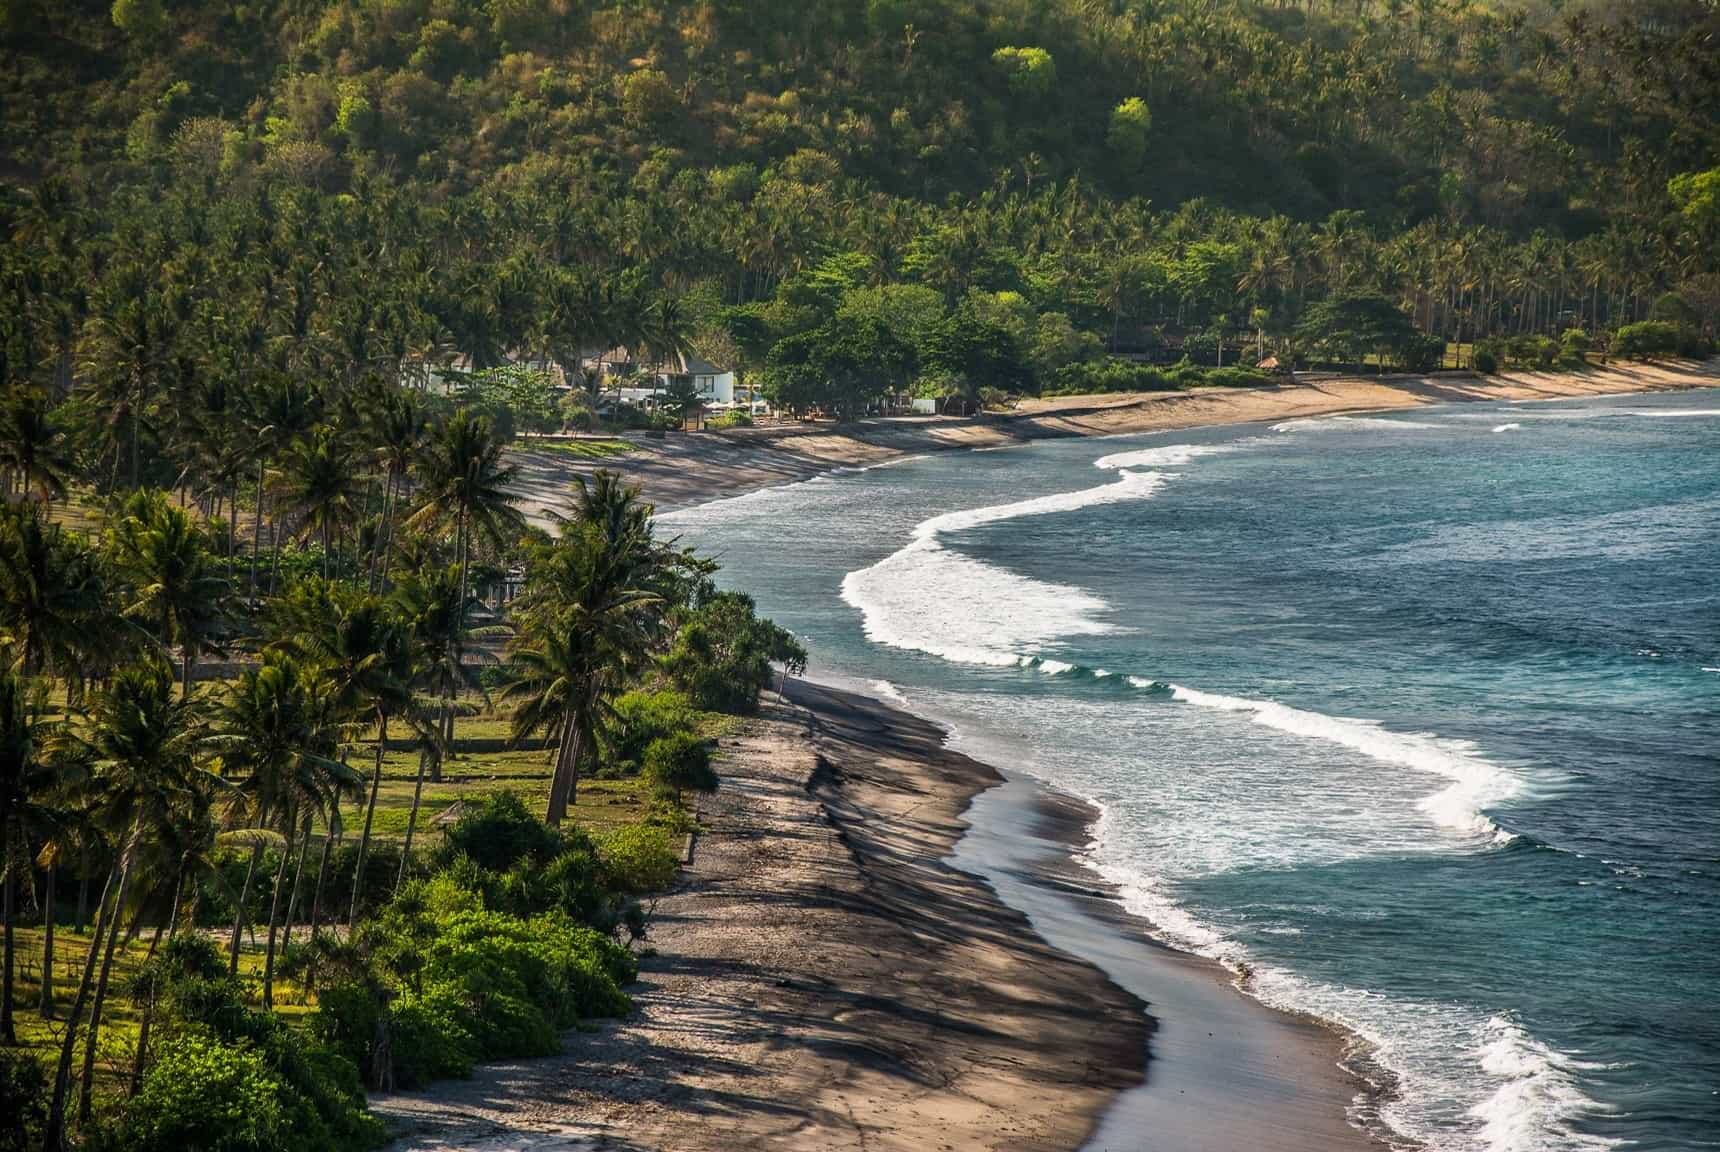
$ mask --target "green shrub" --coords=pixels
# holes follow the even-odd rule
[[[512,792],[497,791],[476,802],[447,830],[446,847],[448,852],[466,855],[483,868],[503,873],[522,860],[548,861],[560,850],[561,839],[557,832],[527,810],[522,799]]]
[[[1232,366],[1211,369],[1204,371],[1204,383],[1209,386],[1228,387],[1259,387],[1268,383],[1271,379],[1264,374],[1251,369]]]
[[[1497,373],[1500,367],[1500,355],[1492,343],[1476,344],[1472,349],[1471,366],[1478,373],[1489,375]]]
[[[806,653],[793,635],[770,621],[757,617],[752,598],[736,592],[712,593],[683,623],[668,654],[661,660],[662,669],[697,709],[745,714],[756,710],[759,692],[771,682],[773,660],[800,672],[805,667]]]
[[[465,1022],[466,1012],[457,989],[435,984],[422,993],[405,992],[389,1006],[388,1021],[389,1050],[395,1086],[407,1090],[437,1079],[467,1077],[481,1049]]]
[[[169,941],[131,980],[133,997],[153,996],[157,1023],[145,1076],[159,1080],[154,1101],[126,1112],[115,1137],[121,1147],[148,1147],[149,1132],[169,1130],[188,1109],[223,1107],[219,1092],[239,1092],[234,1085],[204,1085],[208,1100],[196,1105],[174,1099],[171,1088],[180,1079],[174,1060],[191,1058],[181,1043],[241,1050],[259,1059],[273,1084],[273,1107],[279,1113],[278,1140],[265,1146],[291,1152],[316,1152],[374,1148],[381,1143],[382,1125],[366,1111],[357,1063],[314,1033],[307,1036],[274,1014],[252,1010],[244,1003],[244,984],[228,973],[224,955],[208,937],[186,932]],[[207,1068],[228,1067],[241,1058],[217,1051]],[[197,1144],[193,1147],[226,1147],[230,1145]],[[232,1107],[247,1106],[230,1098]]]
[[[1671,323],[1651,320],[1620,327],[1614,335],[1611,345],[1611,351],[1618,356],[1635,359],[1646,359],[1677,354],[1680,346],[1680,330]]]
[[[709,743],[690,732],[681,731],[653,740],[646,750],[641,771],[658,789],[673,792],[677,797],[684,791],[707,793],[716,791],[719,781],[711,760]]]
[[[1043,392],[1048,395],[1076,395],[1130,392],[1166,391],[1177,386],[1156,366],[1114,358],[1097,358],[1064,365],[1053,374]]]
[[[613,702],[611,720],[607,733],[608,754],[606,768],[623,775],[638,772],[646,749],[652,741],[678,732],[695,730],[698,717],[686,695],[680,692],[635,690],[622,695]]]
[[[26,1049],[0,1047],[0,1152],[39,1152],[42,1127],[46,1119],[48,1095],[46,1081],[41,1065]]]
[[[599,852],[610,881],[622,891],[636,896],[663,890],[673,883],[680,866],[679,855],[669,832],[661,828],[642,825],[630,825],[609,830],[599,838]]]
[[[225,1044],[211,1036],[187,1031],[160,1043],[140,1090],[125,1109],[122,1146],[141,1152],[183,1152],[187,1149],[209,1149],[224,1152],[274,1152],[285,1145],[288,1132],[281,1103],[283,1086],[271,1072],[263,1056],[248,1043]]]

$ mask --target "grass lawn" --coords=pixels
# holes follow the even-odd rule
[[[415,849],[429,853],[441,844],[442,834],[433,819],[456,803],[503,789],[519,794],[532,811],[544,807],[550,783],[550,751],[535,748],[462,753],[445,765],[442,780],[424,783]],[[21,1046],[51,1070],[80,981],[91,935],[62,924],[54,934],[54,1016],[46,1019],[40,1013],[43,931],[38,927],[16,928],[16,1025]],[[135,1060],[143,1008],[130,999],[128,986],[149,954],[153,927],[116,947],[97,1051],[96,1088],[98,1101],[124,1094]],[[568,815],[570,824],[595,832],[639,822],[652,800],[652,790],[642,779],[582,779]],[[385,753],[372,837],[397,843],[405,834],[419,762],[416,750],[402,749]],[[242,936],[238,963],[249,1003],[260,1009],[267,929],[251,924]],[[273,1010],[291,1023],[303,1022],[316,1008],[315,997],[294,981],[276,979]],[[506,735],[507,717],[488,713],[457,718],[456,739],[495,739]],[[711,739],[737,734],[747,723],[739,717],[706,714],[701,717],[701,734]],[[376,746],[372,741],[353,745],[348,762],[368,778]],[[348,801],[345,812],[347,842],[355,841],[363,820],[363,801]],[[228,930],[203,928],[225,952]],[[80,1031],[76,1060],[81,1063],[84,1032]],[[294,931],[301,942],[308,931],[302,923]]]
[[[625,455],[635,450],[635,446],[626,440],[614,439],[580,439],[575,440],[531,441],[522,442],[520,447],[534,451],[551,452],[583,459],[605,459]]]

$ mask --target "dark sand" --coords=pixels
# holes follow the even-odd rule
[[[567,1036],[561,1057],[479,1068],[472,1080],[372,1100],[403,1135],[398,1148],[552,1152],[594,1148],[1064,1150],[1080,1147],[1117,1094],[1141,1081],[1148,1023],[1139,1002],[1091,966],[1049,946],[983,882],[945,862],[965,828],[961,815],[975,795],[998,781],[991,769],[944,749],[938,728],[864,698],[796,682],[789,690],[798,707],[771,703],[743,738],[724,740],[719,763],[725,785],[701,812],[705,827],[681,886],[658,904],[651,937],[660,954],[643,962],[633,1017]]]

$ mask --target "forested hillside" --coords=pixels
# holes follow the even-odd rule
[[[1583,348],[1655,313],[1621,350],[1700,351],[1720,309],[1720,15],[1704,0],[1585,2],[1138,0],[883,0],[582,3],[572,0],[4,1],[3,113],[9,377],[83,382],[109,413],[187,415],[169,393],[264,367],[336,379],[467,353],[480,366],[523,352],[574,364],[581,346],[696,347],[708,357],[756,370],[782,401],[851,409],[882,388],[1040,390],[1176,383],[1105,359],[1107,348],[1208,364],[1271,345],[1307,357],[1425,363],[1480,336],[1518,337],[1506,351],[1545,362]],[[168,419],[150,417],[144,433],[170,455]]]

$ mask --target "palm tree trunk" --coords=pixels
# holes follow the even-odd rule
[[[353,886],[347,921],[349,929],[356,923],[356,916],[362,891],[366,858],[380,782],[387,735],[387,713],[378,710],[378,734],[373,773],[354,873]]]
[[[13,1018],[14,1010],[15,943],[14,922],[15,882],[12,869],[8,868],[0,885],[0,910],[3,914],[4,987],[0,992],[0,1043],[14,1047],[17,1042]],[[0,862],[5,860],[4,852],[5,838],[0,835]]]
[[[299,902],[305,862],[309,852],[312,823],[312,815],[307,814],[300,834],[301,846],[298,856],[285,917],[283,924],[282,943],[283,953],[290,945],[294,921]]]
[[[244,925],[249,896],[262,851],[261,844],[253,845],[251,856],[235,912],[229,947],[229,966],[230,974],[236,974],[242,929]],[[257,830],[262,827],[266,813],[260,812],[254,826]]]
[[[310,931],[313,939],[320,923],[320,912],[331,849],[336,839],[335,832],[339,817],[339,803],[337,795],[334,803],[325,833],[322,849],[319,855],[319,866],[313,893],[313,897],[309,920]],[[343,751],[342,758],[343,768],[347,760]]]
[[[256,504],[250,568],[249,597],[252,602],[256,600],[259,555],[263,525],[265,467],[263,460],[260,456],[257,467]]]
[[[130,854],[128,850],[123,868],[118,860],[110,869],[98,904],[98,919],[96,931],[89,944],[78,989],[62,1040],[55,1076],[53,1097],[44,1131],[43,1152],[62,1152],[64,1145],[65,1115],[78,1024],[90,996],[103,932],[109,928],[109,921],[116,918],[130,880]],[[119,891],[114,913],[110,915],[107,910],[109,896],[117,882]]]
[[[565,717],[552,775],[552,781],[545,819],[552,826],[558,826],[565,815],[568,800],[570,752],[575,741],[575,734],[578,725],[574,709],[570,706]]]
[[[420,760],[401,857],[401,861],[396,883],[396,892],[402,886],[407,871],[426,772],[427,763],[434,754],[428,747],[420,747]]]
[[[282,910],[282,892],[293,852],[292,820],[288,820],[287,825],[288,831],[288,841],[280,856],[271,900],[263,981],[263,1007],[266,1012],[273,1009],[273,981],[276,940],[280,914]]]
[[[44,1019],[53,1019],[53,968],[54,952],[56,867],[50,866],[46,871],[46,888],[44,902],[42,968],[39,1011]]]
[[[95,990],[90,1019],[86,1035],[79,1098],[78,1116],[80,1124],[86,1124],[90,1117],[93,1094],[94,1064],[103,1010],[111,973],[114,952],[119,939],[126,934],[121,928],[120,919],[123,908],[123,900],[116,900],[111,918],[112,922],[103,951],[103,958]],[[122,887],[121,898],[125,895]]]

